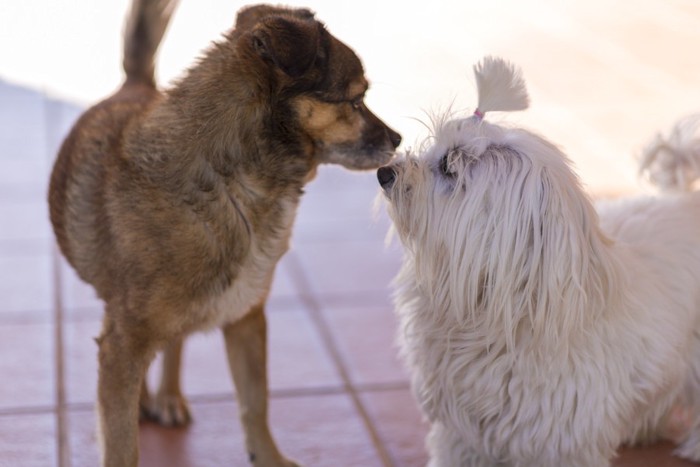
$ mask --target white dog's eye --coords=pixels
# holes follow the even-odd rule
[[[455,176],[455,172],[451,170],[449,158],[449,153],[444,154],[439,161],[439,169],[442,175],[451,178]]]

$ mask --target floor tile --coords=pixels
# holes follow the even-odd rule
[[[300,309],[268,313],[268,344],[270,364],[269,369],[269,378],[271,390],[305,389],[337,387],[342,383],[334,365],[324,347],[315,327],[306,312]]]
[[[673,456],[672,453],[674,446],[669,443],[662,442],[651,446],[646,447],[624,448],[620,450],[619,456],[612,464],[613,467],[689,467],[699,465]]]
[[[49,220],[48,206],[45,200],[35,200],[19,201],[12,203],[0,203],[0,217],[3,221],[0,225],[0,241],[20,239],[26,241],[40,240],[47,241],[53,238],[51,227]]]
[[[327,388],[338,388],[342,383],[316,332],[304,311],[286,310],[268,313],[268,341],[269,363],[268,378],[271,391],[280,391]],[[218,331],[205,334],[196,334],[187,339],[184,360],[183,389],[189,397],[212,395],[229,394],[233,392],[233,385],[228,366],[223,338]],[[157,361],[150,378],[152,388],[157,387],[159,363]]]
[[[53,306],[53,290],[51,270],[51,255],[13,257],[4,254],[0,259],[0,304],[0,321],[3,313],[34,312],[44,312],[48,314]]]
[[[383,239],[389,227],[389,222],[384,209],[375,209],[375,200],[379,192],[375,171],[353,172],[336,167],[327,166],[321,169],[316,180],[307,185],[306,192],[301,202],[293,235],[293,245],[298,243],[331,241],[336,242],[351,240],[370,240]]]
[[[10,467],[52,467],[58,465],[57,442],[55,421],[56,417],[54,413],[44,413],[40,414],[0,415],[0,465]]]
[[[284,452],[304,465],[335,467],[341,459],[343,464],[370,467],[381,466],[376,451],[349,397],[345,395],[325,395],[321,396],[283,399],[273,399],[271,406],[271,421],[273,429]]]
[[[317,243],[298,245],[295,252],[313,295],[317,297],[340,295],[350,298],[366,293],[376,292],[385,295],[390,294],[390,282],[399,270],[402,249],[397,245],[386,246],[382,240],[370,241],[321,242]]]
[[[45,202],[47,188],[44,184],[36,183],[6,182],[8,183],[0,183],[0,205],[7,205],[19,202],[35,201],[36,202]]]
[[[360,240],[381,241],[385,238],[390,227],[390,222],[387,216],[382,213],[375,217],[370,213],[363,217],[345,217],[337,219],[326,218],[313,211],[317,209],[314,205],[307,208],[302,205],[292,237],[292,250],[305,243],[330,242],[336,242]],[[318,199],[309,197],[309,204],[317,203]],[[368,205],[367,210],[373,209]],[[342,206],[337,209],[344,209]]]
[[[101,318],[104,305],[97,295],[93,287],[81,280],[75,271],[63,256],[59,254],[59,269],[62,300],[62,304],[68,319],[73,318],[77,312],[83,311],[83,314],[94,315],[94,319],[100,320]]]
[[[6,157],[0,157],[0,183],[3,187],[1,191],[3,194],[11,192],[13,197],[19,197],[18,191],[28,191],[45,193],[48,185],[49,170],[50,170],[48,163],[43,160],[38,158]]]
[[[358,466],[369,467],[380,467],[375,450],[349,399],[341,395],[325,395],[325,396],[272,399],[270,410],[272,431],[282,452],[306,465],[318,467]],[[196,421],[187,429],[163,429],[150,424],[142,425],[140,431],[141,467],[189,467],[235,465],[247,465],[243,440],[235,403],[194,404],[192,408]],[[92,467],[98,463],[94,413],[90,411],[74,411],[69,414],[73,467]]]
[[[56,393],[54,363],[55,365],[54,347],[55,343],[54,326],[49,324],[5,324],[0,326],[0,391],[0,409],[10,410],[20,408],[50,408],[54,406]]]
[[[286,253],[281,259],[276,266],[272,285],[267,303],[268,307],[285,307],[286,302],[294,302],[294,298],[298,296],[300,292],[296,283],[291,276],[290,268],[287,264],[290,260],[289,253]]]
[[[347,305],[334,307],[324,306],[323,313],[341,353],[343,360],[347,367],[351,382],[356,386],[383,384],[407,384],[408,378],[407,374],[398,358],[398,350],[396,344],[397,322],[390,307],[364,307]]]
[[[409,389],[396,390],[366,391],[361,393],[360,397],[377,429],[380,438],[389,452],[395,467],[422,467],[426,465],[428,458],[425,446],[425,439],[430,425],[425,421],[416,404]]]
[[[101,323],[97,320],[89,320],[87,321],[72,321],[63,325],[63,362],[66,400],[68,404],[85,403],[95,403],[97,391],[97,356],[98,348],[94,339],[100,335]]]
[[[46,151],[43,144],[35,143],[36,147],[28,150],[23,150],[31,154],[12,154],[12,157],[0,157],[0,185],[11,187],[29,185],[37,186],[44,190],[48,185],[50,164],[42,158]],[[32,137],[33,133],[24,134],[23,138],[28,138]],[[40,156],[32,156],[33,152],[40,152]]]

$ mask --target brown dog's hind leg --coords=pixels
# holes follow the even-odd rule
[[[182,394],[180,387],[180,373],[183,342],[183,338],[177,338],[172,340],[165,348],[163,352],[163,365],[160,386],[158,392],[154,396],[150,408],[150,418],[163,426],[171,427],[184,426],[188,425],[191,421],[190,409],[186,400]]]
[[[138,433],[139,401],[144,373],[152,355],[151,342],[142,341],[127,333],[115,323],[110,310],[105,313],[102,334],[97,340],[99,347],[98,401],[99,429],[101,445],[102,465],[106,467],[129,467],[138,465]]]
[[[268,398],[267,375],[266,322],[263,305],[255,306],[242,320],[223,326],[229,364],[236,389],[241,421],[244,429],[246,447],[252,464],[269,467],[292,467],[298,465],[281,455],[271,435],[268,424]]]

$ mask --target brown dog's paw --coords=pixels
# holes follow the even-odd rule
[[[266,458],[258,459],[254,458],[256,457],[251,456],[249,460],[254,465],[266,465],[278,467],[303,467],[296,462],[292,460],[282,456],[278,453],[275,459],[264,459]]]
[[[294,461],[283,457],[278,459],[274,461],[267,462],[263,461],[264,462],[259,462],[255,459],[251,457],[250,461],[252,465],[268,465],[278,467],[302,467],[301,465]]]
[[[153,421],[165,427],[178,427],[190,425],[192,419],[187,401],[181,394],[158,394],[154,396],[148,409],[148,418]],[[141,412],[144,413],[144,408],[142,405]]]
[[[278,465],[281,467],[302,467],[301,465],[294,461],[285,457],[282,457]]]

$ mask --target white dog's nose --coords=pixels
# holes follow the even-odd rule
[[[396,171],[391,167],[386,166],[384,167],[380,167],[377,171],[377,175],[378,181],[381,186],[385,191],[390,189],[393,185],[396,178]]]

